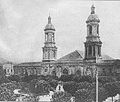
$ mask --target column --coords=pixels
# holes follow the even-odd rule
[[[53,52],[53,58],[55,59],[56,58],[55,53],[55,49]]]
[[[98,45],[98,56],[100,56],[100,47]]]
[[[49,59],[51,59],[52,53],[51,55],[51,50],[49,50]]]
[[[85,59],[87,55],[87,50],[85,45]]]
[[[99,47],[100,55],[101,57],[101,47]]]
[[[87,45],[87,58],[89,54],[88,53],[89,51],[89,47]]]
[[[92,35],[94,35],[94,25],[92,25]]]
[[[97,56],[97,46],[95,46],[95,56]]]
[[[48,38],[49,39],[48,33],[46,34],[47,38],[46,36],[46,41],[49,42]]]
[[[44,47],[43,49],[43,60],[44,58],[45,54],[44,51]]]
[[[87,24],[87,37],[89,34],[89,26]]]
[[[98,71],[96,66],[96,102],[98,102],[98,90],[99,92],[98,87],[99,89],[98,84]]]
[[[57,57],[57,51],[55,49],[55,60]]]
[[[98,46],[96,46],[96,56],[100,55],[98,54],[99,52],[98,53],[98,49],[99,51]]]
[[[45,32],[45,43],[47,40],[47,34]]]
[[[97,33],[99,36],[99,23],[97,26]]]
[[[94,48],[93,47],[95,46],[92,46],[92,58],[94,55]]]
[[[55,37],[53,32],[53,43],[54,41],[55,43],[55,38],[54,37]]]

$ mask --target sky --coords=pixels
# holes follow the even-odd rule
[[[100,21],[100,38],[103,43],[102,48],[102,53],[110,56],[114,58],[119,59],[120,57],[120,1],[92,1],[87,0],[83,1],[79,0],[0,0],[0,57],[2,57],[10,61],[17,62],[24,62],[41,61],[42,59],[42,48],[44,45],[44,27],[46,26],[49,14],[50,13],[52,19],[52,23],[54,26],[56,30],[55,35],[56,45],[58,48],[57,54],[57,58],[59,58],[67,54],[76,50],[79,50],[84,51],[84,43],[86,39],[87,31],[86,25],[86,21],[89,15],[90,15],[91,5],[94,4],[96,8],[95,9],[96,13],[99,17]]]

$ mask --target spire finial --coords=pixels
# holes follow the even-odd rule
[[[95,10],[94,3],[91,7],[91,14],[95,14]]]
[[[49,12],[48,23],[49,25],[51,23],[51,19],[50,14]]]

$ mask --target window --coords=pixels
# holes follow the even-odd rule
[[[60,92],[61,88],[59,85],[59,90]]]
[[[76,73],[76,75],[81,75],[81,71],[79,70],[77,70]]]
[[[45,72],[49,71],[47,70],[49,69],[45,68]]]
[[[68,70],[66,68],[63,70],[63,74],[68,75]]]
[[[93,56],[95,56],[95,45],[93,48],[94,52],[93,51]]]
[[[102,48],[98,47],[98,55],[101,56],[101,49]]]
[[[89,46],[89,55],[92,55],[92,46]]]
[[[54,69],[52,72],[53,77],[54,76],[56,76],[56,71]]]
[[[97,27],[97,34],[99,34],[99,24]]]
[[[89,33],[91,36],[92,32],[92,26],[90,24],[89,29]]]
[[[92,74],[91,70],[89,69],[87,69],[86,74],[87,76],[91,76]]]

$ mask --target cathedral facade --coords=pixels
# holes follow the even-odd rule
[[[107,55],[102,55],[101,53],[102,41],[100,40],[99,27],[100,20],[96,14],[94,5],[92,5],[91,8],[91,12],[87,20],[86,19],[87,28],[87,32],[86,41],[84,42],[85,52],[84,52],[77,50],[74,51],[64,56],[59,59],[57,59],[57,48],[55,44],[55,28],[52,23],[50,15],[48,18],[48,24],[46,25],[44,30],[45,34],[45,38],[44,47],[42,48],[43,54],[43,60],[40,62],[29,62],[17,64],[13,66],[15,76],[16,75],[25,75],[26,73],[29,75],[55,75],[59,77],[62,75],[79,74],[77,75],[85,76],[89,75],[94,77],[96,72],[96,68],[98,70],[98,74],[102,76],[115,75],[120,74],[120,60],[114,59],[110,57]]]

